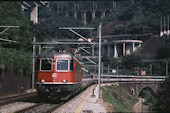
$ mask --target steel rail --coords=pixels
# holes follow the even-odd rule
[[[0,106],[3,105],[5,105],[16,101],[23,100],[29,98],[30,98],[37,95],[37,92],[33,92],[35,93],[31,93],[19,95],[9,97],[1,98],[0,101]]]
[[[16,112],[13,113],[24,113],[32,109],[42,105],[46,103],[42,102],[40,103],[39,103],[35,105],[29,107]]]
[[[45,112],[46,113],[50,113],[54,111],[58,108],[65,104],[67,102],[61,102],[61,103],[50,109]]]

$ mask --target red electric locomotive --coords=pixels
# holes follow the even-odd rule
[[[39,67],[37,75],[37,85],[36,89],[37,89],[39,95],[42,99],[55,100],[57,99],[66,100],[72,95],[73,95],[78,92],[83,88],[82,83],[82,67],[76,59],[74,59],[72,54],[70,53],[57,52],[51,51],[47,51],[38,56],[38,61]]]

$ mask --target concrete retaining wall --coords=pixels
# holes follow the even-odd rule
[[[31,75],[16,74],[16,73],[12,71],[10,72],[8,72],[0,71],[0,96],[6,95],[9,94],[21,92],[22,89],[23,91],[27,89],[30,89],[31,84],[30,86],[31,81],[30,83],[31,79]],[[20,88],[23,87],[23,89]]]

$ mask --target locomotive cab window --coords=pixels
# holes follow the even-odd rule
[[[58,59],[57,62],[57,71],[68,71],[69,67],[68,69],[68,62],[69,60],[62,59]]]
[[[48,58],[44,59],[41,59],[40,62],[40,70],[43,71],[51,71],[52,70],[52,66],[53,62],[52,64],[53,60],[51,59],[46,59]]]

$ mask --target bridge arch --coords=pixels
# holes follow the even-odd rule
[[[69,11],[68,14],[68,16],[73,17],[74,15],[72,11]]]
[[[77,14],[77,19],[82,20],[83,14],[81,11],[78,11]]]
[[[126,89],[129,93],[130,94],[134,96],[140,97],[138,96],[142,95],[140,93],[144,90],[149,90],[151,93],[156,94],[157,91],[160,86],[161,82],[151,83],[145,83],[137,82],[139,83],[133,82],[129,82],[131,83],[126,82],[128,83],[121,83],[121,86]]]
[[[97,18],[101,18],[101,14],[102,16],[101,11],[97,10],[95,13],[95,17]]]
[[[92,20],[92,12],[90,11],[86,11],[86,19],[87,23],[89,23],[90,24]]]
[[[139,93],[138,97],[142,96],[144,95],[142,95],[144,91],[149,91],[154,97],[156,94],[156,92],[150,87],[144,87]]]
[[[105,16],[107,16],[111,14],[111,10],[106,10],[105,12]]]
[[[136,96],[140,97],[139,96],[141,95],[142,91],[146,90],[150,91],[154,96],[156,93],[158,88],[158,84],[138,84],[137,87],[136,92]]]

